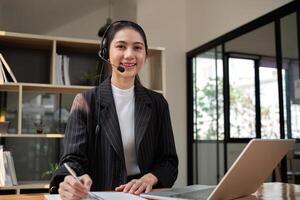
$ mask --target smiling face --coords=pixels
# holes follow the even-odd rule
[[[145,45],[144,41],[142,37],[138,32],[131,28],[125,28],[118,31],[115,35],[110,45],[109,50],[109,61],[113,64],[118,66],[120,65],[124,67],[125,71],[122,73],[118,71],[115,67],[112,67],[112,77],[119,79],[130,79],[134,80],[135,77],[138,73],[145,62],[146,56],[146,52]]]

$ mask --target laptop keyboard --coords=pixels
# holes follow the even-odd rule
[[[207,199],[211,193],[212,193],[215,188],[213,187],[209,187],[211,188],[208,188],[186,192],[184,193],[171,195],[171,197],[178,198],[193,200],[207,200]]]

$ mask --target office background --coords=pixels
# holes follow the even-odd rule
[[[187,102],[186,95],[186,62],[185,53],[190,50],[265,14],[291,1],[289,0],[255,0],[251,1],[243,0],[150,0],[115,0],[111,2],[113,6],[112,13],[113,20],[126,19],[135,21],[143,26],[147,34],[150,46],[161,46],[166,48],[166,97],[169,102],[177,150],[180,162],[179,167],[179,175],[175,185],[187,185],[187,179],[187,110],[186,106]],[[86,1],[80,0],[47,1],[29,0],[24,1],[12,0],[0,0],[0,29],[7,31],[82,38],[93,39],[97,39],[96,34],[99,28],[104,24],[108,14],[108,1],[100,0],[90,0]],[[211,183],[216,180],[207,180],[207,183]]]

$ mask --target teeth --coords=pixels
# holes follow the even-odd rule
[[[122,64],[122,65],[128,67],[132,67],[136,65],[134,64]]]

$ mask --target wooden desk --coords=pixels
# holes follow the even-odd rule
[[[247,197],[237,199],[240,200],[295,200],[300,199],[300,185],[291,184],[277,183],[265,183],[254,195]],[[33,194],[27,195],[23,194],[25,195],[1,195],[0,198],[2,200],[45,200],[44,195],[42,194]]]

